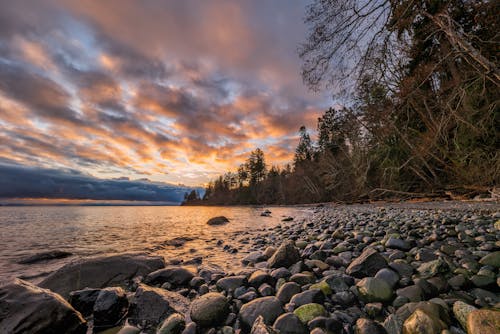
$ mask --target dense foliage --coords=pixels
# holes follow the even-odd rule
[[[346,107],[340,110],[329,109],[318,120],[318,141],[313,143],[304,126],[299,131],[300,137],[292,167],[266,169],[263,152],[257,148],[235,174],[228,173],[211,183],[205,195],[206,202],[221,204],[292,203],[339,200],[354,200],[391,195],[429,195],[450,192],[483,192],[496,187],[500,178],[499,119],[500,74],[498,66],[500,3],[496,1],[458,0],[397,1],[391,0],[317,0],[308,8],[306,19],[309,29],[308,39],[300,48],[305,83],[312,89],[320,89],[325,86],[333,90],[335,97],[343,100]]]

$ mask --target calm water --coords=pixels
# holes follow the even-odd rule
[[[311,209],[292,207],[271,208],[272,217],[260,217],[263,208],[235,207],[165,207],[153,206],[91,207],[87,206],[65,207],[0,207],[0,281],[13,277],[28,276],[35,282],[41,278],[32,277],[49,272],[79,257],[85,257],[123,252],[145,251],[164,256],[166,261],[176,258],[188,260],[198,256],[203,257],[203,263],[217,264],[227,270],[239,265],[241,258],[250,250],[243,248],[236,254],[229,254],[216,245],[217,239],[236,246],[244,231],[249,231],[253,234],[280,223],[283,216],[293,216],[296,221],[308,213]],[[21,258],[50,250],[61,250],[70,252],[75,255],[64,259],[47,261],[42,263],[22,265],[17,263]],[[207,226],[206,221],[216,215],[224,215],[232,221],[228,224],[223,226]],[[195,240],[187,242],[183,247],[166,246],[164,242],[176,237],[189,237]]]

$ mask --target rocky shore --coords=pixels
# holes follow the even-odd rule
[[[498,206],[432,205],[428,207],[388,205],[369,205],[320,207],[306,220],[294,220],[290,216],[278,226],[263,231],[257,235],[244,235],[220,242],[221,251],[237,249],[239,244],[250,246],[252,251],[243,259],[241,269],[228,273],[208,264],[200,263],[194,268],[175,265],[179,260],[143,254],[125,254],[74,261],[48,276],[37,286],[19,279],[4,283],[0,288],[0,333],[102,333],[223,334],[244,333],[319,334],[354,333],[359,334],[500,333],[500,214]]]

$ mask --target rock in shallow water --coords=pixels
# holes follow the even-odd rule
[[[192,320],[202,327],[206,327],[219,325],[223,323],[229,313],[229,304],[225,296],[219,293],[208,293],[194,300],[191,305],[190,312],[190,316]]]
[[[23,258],[17,262],[20,264],[31,264],[43,261],[45,261],[64,258],[68,257],[72,255],[72,253],[64,251],[57,250],[53,250],[53,251],[44,252],[33,255]]]
[[[224,216],[219,216],[211,218],[207,221],[208,226],[209,225],[223,225],[229,222],[229,219]]]
[[[61,333],[82,334],[86,333],[87,328],[86,323],[81,314],[59,295],[48,290],[40,288],[28,282],[16,279],[5,285],[0,287],[0,333],[7,333],[11,334],[24,333]]]
[[[64,266],[48,276],[38,286],[49,289],[61,295],[65,298],[68,298],[71,291],[80,290],[87,287],[96,288],[103,288],[109,286],[120,286],[125,285],[137,276],[144,276],[151,272],[159,269],[165,267],[164,258],[157,256],[151,256],[143,254],[132,253],[78,260],[70,263]]]

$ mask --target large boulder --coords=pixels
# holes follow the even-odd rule
[[[186,314],[189,307],[189,300],[185,297],[175,292],[159,288],[150,287],[141,283],[135,293],[131,301],[128,316],[128,322],[135,325],[138,324],[147,328],[151,328],[156,326],[169,316],[174,313]]]
[[[87,329],[86,322],[80,313],[59,295],[49,290],[43,289],[23,280],[16,279],[0,287],[0,333],[7,333],[11,334],[22,333],[64,333],[85,334]]]
[[[361,255],[353,261],[351,263],[347,268],[346,273],[354,277],[361,278],[368,276],[374,276],[379,270],[387,267],[387,262],[383,256],[378,253],[374,248],[368,248],[363,251]]]
[[[241,307],[239,315],[242,325],[247,329],[251,328],[253,324],[257,317],[262,316],[264,322],[268,325],[272,325],[276,318],[284,312],[281,305],[280,301],[275,297],[269,296],[255,299],[250,302],[245,304]]]
[[[171,266],[172,267],[163,268],[150,273],[146,277],[144,281],[147,284],[162,284],[166,282],[170,283],[176,286],[184,286],[188,284],[194,276],[192,272],[185,268],[181,267]]]
[[[191,303],[190,315],[191,319],[201,327],[206,327],[219,325],[223,323],[229,313],[229,303],[225,296],[219,293],[208,293],[196,299]]]
[[[125,286],[136,276],[144,276],[151,272],[159,269],[165,267],[164,258],[157,256],[150,256],[145,254],[131,253],[117,255],[98,257],[87,259],[81,259],[70,263],[64,266],[47,277],[39,284],[40,287],[49,289],[61,295],[65,298],[68,298],[71,291],[79,290],[87,287],[92,288],[102,288],[110,286]]]
[[[295,246],[293,241],[289,240],[280,245],[280,246],[273,255],[268,261],[270,267],[273,268],[285,267],[289,267],[301,260],[299,250]]]

